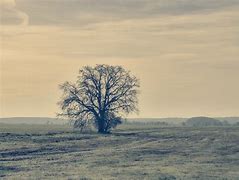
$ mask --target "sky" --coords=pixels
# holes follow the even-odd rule
[[[0,117],[33,116],[54,117],[60,110],[57,105],[62,93],[59,89],[59,84],[68,81],[75,81],[79,70],[82,66],[100,64],[122,65],[140,79],[141,85],[139,99],[139,114],[133,114],[129,117],[174,117],[209,116],[239,116],[239,0],[0,0],[0,36],[1,40],[0,53]]]

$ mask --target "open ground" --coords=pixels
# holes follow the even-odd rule
[[[94,133],[86,133],[82,134],[65,125],[7,125],[1,124],[0,129],[0,179],[107,179],[238,179],[239,175],[239,127],[208,127],[204,128],[190,127],[163,127],[147,124],[142,125],[138,124],[131,124],[121,125],[109,135],[101,135]]]

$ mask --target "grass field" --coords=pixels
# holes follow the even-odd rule
[[[135,124],[122,125],[110,135],[99,135],[94,133],[82,134],[71,129],[70,127],[61,125],[6,125],[0,124],[0,179],[166,179],[239,179],[239,127],[214,127],[202,128],[180,127],[158,127],[154,125],[133,125]]]

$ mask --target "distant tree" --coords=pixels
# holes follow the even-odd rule
[[[205,125],[205,127],[208,126],[223,126],[223,123],[220,121],[216,119],[208,117],[204,117],[200,116],[202,117],[193,117],[187,120],[185,123],[186,126],[204,127]]]
[[[97,128],[99,133],[108,133],[111,129],[115,127],[122,122],[122,116],[138,110],[137,107],[138,100],[137,97],[139,85],[139,80],[134,76],[130,74],[130,71],[125,70],[122,66],[99,65],[94,66],[96,67],[85,66],[79,71],[79,75],[77,79],[76,83],[65,82],[64,84],[60,85],[60,87],[63,91],[63,95],[62,99],[59,103],[63,112],[58,115],[64,116],[72,120],[75,119],[74,126],[82,129],[86,127],[90,124],[92,124]]]

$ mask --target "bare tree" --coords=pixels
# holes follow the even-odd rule
[[[137,105],[138,100],[137,97],[139,85],[139,80],[128,71],[120,66],[100,65],[96,65],[95,67],[85,66],[79,71],[79,75],[75,84],[66,82],[59,87],[63,90],[62,101],[59,103],[63,112],[59,115],[75,120],[74,126],[77,127],[83,128],[92,123],[97,128],[99,133],[108,133],[111,129],[116,127],[120,123],[122,122],[122,116],[138,110]]]

